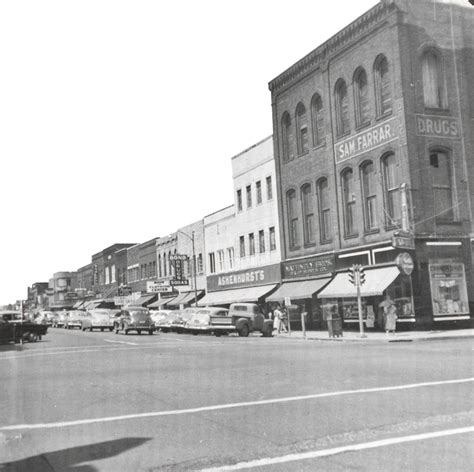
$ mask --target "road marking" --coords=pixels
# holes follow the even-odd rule
[[[138,345],[138,343],[135,343],[123,341],[114,340],[104,339],[104,341],[111,343],[125,344],[128,345]]]
[[[240,470],[271,465],[330,456],[342,453],[359,451],[398,444],[423,440],[449,436],[474,432],[474,426],[467,427],[414,435],[392,438],[381,440],[338,447],[330,449],[294,454],[290,454],[278,457],[258,459],[251,461],[238,463],[233,465],[228,465],[212,468],[202,469],[201,472],[215,472]]]
[[[443,385],[467,383],[474,381],[474,378],[469,378],[401,385],[384,387],[378,387],[354,390],[322,393],[309,395],[269,399],[200,407],[178,410],[170,410],[140,413],[116,416],[51,423],[25,424],[5,426],[0,426],[0,431],[24,430],[60,428],[64,427],[129,420],[133,419],[157,417],[182,415],[246,407],[283,403],[349,395],[395,391],[400,390],[405,390]]]

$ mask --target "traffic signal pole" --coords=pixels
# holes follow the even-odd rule
[[[353,265],[349,270],[349,279],[351,283],[355,286],[356,290],[358,309],[358,313],[360,333],[360,337],[365,338],[366,336],[364,332],[362,304],[361,290],[360,288],[365,282],[365,276],[363,268],[359,265]]]

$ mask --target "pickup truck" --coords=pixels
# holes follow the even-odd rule
[[[217,336],[224,334],[228,334],[232,332],[237,332],[239,336],[246,337],[252,332],[259,331],[265,337],[271,337],[273,330],[273,323],[271,319],[266,319],[262,311],[258,305],[254,303],[235,303],[230,305],[228,316],[213,316],[210,321],[212,332]]]
[[[9,321],[2,317],[0,319],[0,343],[7,343],[12,342],[19,343],[21,340],[25,341],[34,342],[41,340],[42,336],[46,334],[48,328],[46,325],[42,325],[26,321],[22,322],[14,321]]]

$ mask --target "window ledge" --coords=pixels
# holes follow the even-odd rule
[[[380,121],[384,120],[393,114],[393,110],[389,110],[391,111],[388,111],[383,114],[381,114],[376,117],[376,121]]]
[[[370,120],[356,126],[355,131],[357,132],[370,126],[371,125],[371,121]]]
[[[371,229],[365,230],[364,235],[367,235],[376,234],[380,233],[380,229],[378,228],[375,228]]]
[[[304,248],[309,248],[316,247],[316,242],[308,242],[303,245]]]
[[[444,115],[449,114],[450,111],[449,108],[431,107],[429,107],[425,106],[425,113],[430,114],[435,114]]]
[[[463,222],[458,220],[453,220],[438,218],[436,218],[435,221],[438,225],[439,224],[454,226],[462,226],[463,224]]]
[[[336,141],[338,141],[347,137],[351,134],[351,130],[347,131],[341,134],[338,134],[336,137]]]
[[[313,147],[314,150],[317,150],[322,148],[326,146],[326,141],[325,139],[323,140],[314,146]]]
[[[299,250],[302,248],[299,246],[290,246],[289,249],[290,251],[294,251]]]
[[[320,241],[320,245],[324,245],[332,243],[332,239],[328,239],[326,240],[322,240]]]
[[[355,234],[348,234],[344,235],[344,239],[354,239],[359,237],[359,234],[357,233],[353,233]]]
[[[309,151],[304,151],[306,152],[299,153],[298,156],[299,157],[303,157],[309,154]]]

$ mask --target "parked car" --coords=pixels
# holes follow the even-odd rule
[[[117,334],[122,330],[126,335],[131,331],[135,331],[140,334],[144,331],[148,332],[149,335],[153,335],[156,328],[151,318],[149,310],[143,307],[138,307],[128,306],[120,311],[115,317],[114,326],[115,333]]]
[[[113,331],[113,321],[110,317],[110,310],[106,309],[92,309],[94,310],[87,311],[85,316],[81,320],[81,330],[84,331],[88,329],[91,333],[94,329],[99,329],[102,331],[106,330]]]
[[[158,323],[165,318],[171,313],[171,310],[150,310],[150,315],[153,321],[156,328],[158,327]]]
[[[178,310],[177,315],[170,323],[170,330],[182,334],[185,330],[185,326],[187,322],[191,319],[192,315],[196,313],[200,308],[189,307],[182,310]]]
[[[52,320],[52,327],[64,327],[67,317],[67,312],[63,311],[62,312],[58,312],[54,313]]]
[[[38,324],[45,324],[52,327],[53,323],[54,313],[51,311],[40,311],[38,315],[35,317],[34,322]]]
[[[3,343],[15,342],[16,343],[22,341],[34,342],[41,340],[42,336],[46,334],[48,327],[45,325],[40,325],[29,321],[17,322],[14,320],[10,321],[2,316],[0,319],[0,342]]]
[[[196,311],[187,322],[185,326],[185,330],[190,333],[194,335],[201,333],[213,333],[213,328],[210,320],[214,317],[227,317],[229,309],[218,307],[210,307],[208,308],[201,308]]]
[[[2,310],[4,311],[0,311],[0,318],[6,321],[13,323],[21,323],[22,321],[22,316],[20,311],[10,310]]]
[[[273,330],[273,324],[272,320],[266,319],[259,305],[252,303],[235,303],[230,305],[228,316],[215,316],[211,318],[211,324],[213,332],[217,337],[221,334],[227,334],[231,332],[237,332],[239,336],[247,337],[251,332],[260,331],[264,337],[271,337]]]
[[[163,332],[168,332],[171,330],[171,326],[175,319],[178,317],[179,313],[176,311],[171,311],[168,315],[160,320],[156,323],[156,328]]]
[[[65,329],[69,329],[76,328],[82,329],[83,321],[83,320],[89,316],[86,312],[78,310],[71,310],[73,311],[69,311],[67,316],[65,320],[65,326],[64,324]]]

